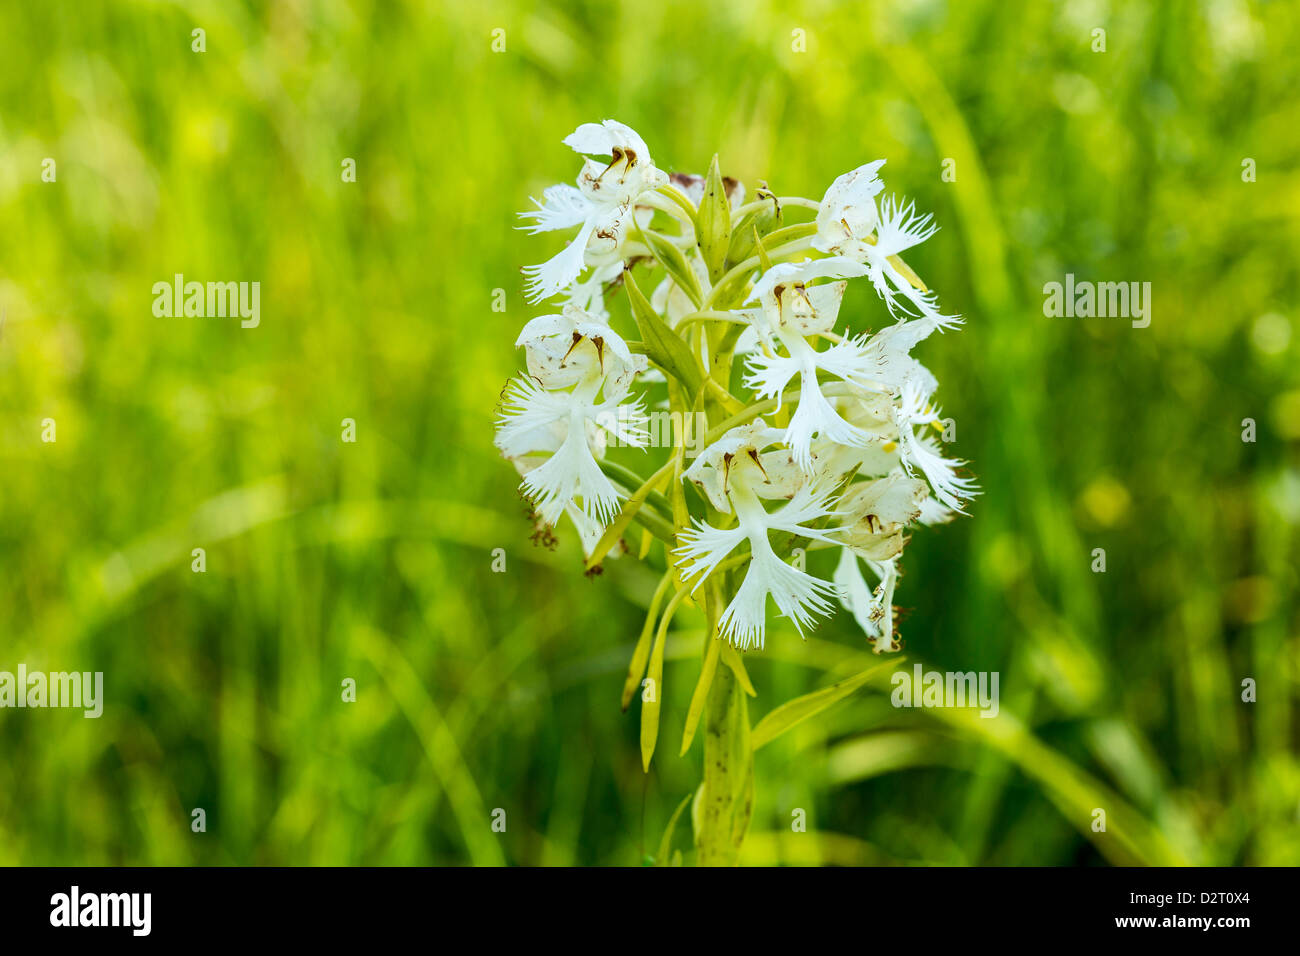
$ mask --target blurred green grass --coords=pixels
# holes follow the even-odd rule
[[[996,722],[892,709],[880,689],[860,694],[761,751],[750,863],[1300,863],[1296,531],[1300,516],[1300,376],[1295,331],[1300,204],[1300,8],[1270,3],[566,3],[560,5],[357,2],[24,4],[0,11],[0,456],[0,668],[103,670],[108,701],[98,722],[71,712],[0,712],[0,862],[8,864],[639,863],[698,776],[699,754],[662,749],[648,779],[639,770],[636,713],[617,710],[623,674],[654,578],[629,560],[588,581],[571,531],[554,552],[533,547],[513,471],[490,446],[497,394],[519,363],[510,343],[529,316],[518,271],[554,249],[511,228],[530,197],[578,168],[560,139],[580,123],[616,117],[640,131],[665,169],[699,173],[717,151],[726,174],[812,197],[847,168],[886,157],[885,178],[944,227],[911,262],[969,325],[921,349],[985,492],[966,521],[914,537],[900,593],[908,658],[938,669],[1001,671],[1002,715]],[[805,643],[784,626],[747,663],[759,690],[754,716],[864,664],[862,638],[841,615]],[[194,279],[262,282],[262,326],[151,315],[151,285],[178,272]],[[1064,276],[1153,283],[1153,324],[1044,318],[1041,287]],[[665,741],[678,735],[697,669],[700,621],[683,613],[666,672]],[[879,326],[879,304],[857,295],[850,323]],[[1110,832],[1090,832],[1092,806],[1108,808]],[[189,832],[192,807],[207,809],[208,833]],[[810,834],[790,832],[792,809],[806,809]],[[207,548],[207,574],[190,573],[193,547]],[[1107,574],[1089,572],[1095,547],[1107,549]],[[341,419],[356,419],[358,442],[340,442]],[[57,183],[40,181],[42,158],[57,159]],[[357,160],[357,183],[340,182],[342,158]],[[1257,703],[1240,702],[1244,677],[1259,682]],[[57,443],[40,442],[42,419],[57,420]],[[207,53],[190,52],[193,28],[206,29]],[[1257,443],[1239,440],[1245,417],[1258,421]],[[1258,162],[1258,182],[1241,181],[1242,158]],[[1107,30],[1107,53],[1091,52],[1093,28]],[[339,700],[346,677],[358,681],[356,704]],[[506,549],[507,573],[492,573],[492,549]],[[507,811],[506,833],[490,831],[494,808]],[[492,29],[506,30],[506,52],[490,51]]]

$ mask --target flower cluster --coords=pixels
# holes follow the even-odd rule
[[[590,563],[597,563],[619,545],[633,519],[664,540],[670,575],[692,594],[711,579],[727,604],[717,614],[718,631],[739,649],[764,646],[768,599],[801,633],[838,603],[851,613],[878,652],[899,648],[893,601],[908,529],[950,521],[978,490],[960,462],[943,455],[936,378],[910,354],[924,338],[960,326],[900,256],[936,232],[930,216],[883,192],[879,160],[837,177],[820,201],[776,196],[763,183],[747,204],[743,187],[719,175],[716,157],[707,177],[668,174],[657,168],[644,141],[631,128],[610,120],[581,126],[563,141],[585,158],[575,186],[552,185],[524,216],[529,233],[575,230],[567,247],[546,262],[524,268],[531,303],[562,296],[558,312],[528,321],[515,343],[524,349],[528,373],[507,385],[495,442],[522,475],[522,487],[548,526],[567,513],[577,528]],[[707,446],[688,462],[683,424],[676,426],[674,446],[649,479],[607,459],[610,445],[647,449],[652,415],[692,422],[702,414],[708,425]],[[838,321],[850,279],[866,277],[884,306],[885,326],[874,333],[851,330]],[[624,285],[640,340],[626,339],[612,328],[605,297]],[[830,581],[804,570],[805,554],[826,549],[839,552]],[[649,298],[640,293],[632,269],[643,265],[664,275]]]

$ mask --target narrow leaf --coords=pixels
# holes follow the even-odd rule
[[[647,773],[656,746],[663,695],[662,685],[664,652],[667,639],[667,630],[676,609],[688,592],[684,585],[677,591],[665,610],[656,632],[654,648],[651,653],[647,678],[650,682],[651,700],[642,700],[640,739],[643,769]]]
[[[710,165],[698,214],[697,241],[711,281],[716,282],[722,275],[731,236],[731,208],[720,171],[718,158],[715,154]]]
[[[821,712],[856,691],[883,670],[891,669],[903,661],[901,657],[873,666],[858,674],[783,704],[767,714],[753,729],[752,740],[754,749],[758,749],[800,722]]]
[[[646,619],[633,654],[622,694],[621,709],[625,712],[628,708],[634,693],[645,673],[658,612],[664,596],[673,579],[672,573],[664,573],[651,600]]]
[[[670,818],[660,843],[659,849],[656,859],[656,866],[670,866],[671,845],[676,826],[681,815],[696,795],[692,792],[686,795],[679,804]]]
[[[703,659],[701,672],[689,706],[680,753],[682,755],[687,753],[691,745],[710,690],[719,657],[721,646],[725,641],[720,638],[711,636],[707,638],[709,644]]]
[[[586,563],[586,569],[590,570],[598,565],[619,540],[652,491],[672,473],[672,463],[669,462],[651,477],[628,498],[619,514],[602,535]],[[658,535],[661,529],[654,527],[649,523],[644,523],[645,527]]]
[[[644,230],[637,224],[640,237],[669,276],[688,297],[696,309],[700,309],[703,299],[703,295],[698,278],[680,249],[657,232]]]
[[[685,342],[656,314],[636,284],[629,271],[624,276],[624,282],[631,305],[633,317],[638,326],[647,357],[667,373],[684,384],[692,397],[698,392],[703,378],[696,359]]]
[[[724,640],[721,653],[722,659],[733,672],[745,693],[752,697],[758,695],[748,675],[741,656],[730,643]]]

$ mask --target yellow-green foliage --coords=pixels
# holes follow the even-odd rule
[[[839,172],[884,157],[886,178],[943,227],[909,262],[969,324],[917,353],[944,382],[940,397],[984,489],[969,518],[913,540],[899,593],[908,666],[1001,672],[1000,716],[891,708],[887,677],[869,683],[757,751],[754,814],[741,862],[1300,863],[1300,766],[1296,748],[1300,386],[1296,315],[1300,11],[1292,4],[814,2],[138,3],[6,3],[0,18],[0,666],[104,672],[105,713],[0,710],[0,864],[630,863],[691,849],[688,813],[661,844],[667,821],[700,779],[701,746],[676,756],[700,667],[702,609],[683,604],[666,639],[658,751],[648,779],[641,772],[639,700],[619,711],[626,668],[659,574],[616,559],[590,580],[570,527],[553,551],[534,543],[515,475],[490,444],[498,393],[519,362],[510,345],[528,317],[518,268],[553,255],[562,240],[512,231],[529,198],[578,168],[560,139],[580,123],[616,117],[642,133],[663,169],[704,173],[716,150],[724,174],[815,199]],[[843,613],[805,642],[780,624],[744,663],[758,693],[746,703],[755,726],[775,707],[880,663]],[[1152,283],[1153,322],[1045,317],[1042,286],[1065,277]],[[153,315],[151,286],[180,273],[199,281],[260,281],[261,323]],[[884,307],[863,294],[842,312],[856,332],[884,324]],[[1093,548],[1106,549],[1107,573],[1091,572]],[[1257,703],[1241,701],[1244,678],[1258,682]]]

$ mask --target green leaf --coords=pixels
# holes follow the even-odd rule
[[[669,198],[680,208],[689,219],[694,228],[697,220],[697,211],[695,207],[687,197],[672,185],[663,185],[656,191]]]
[[[644,230],[637,224],[640,237],[669,276],[688,297],[697,310],[703,302],[703,294],[698,278],[680,248],[675,245],[657,232]]]
[[[694,791],[683,798],[670,818],[660,843],[656,866],[678,865],[674,863],[670,863],[671,845],[676,826],[681,815],[694,798]]]
[[[905,659],[897,657],[866,669],[858,674],[783,704],[766,715],[753,729],[752,740],[754,749],[758,749],[800,722],[821,712],[854,692],[882,671],[893,668]]]
[[[663,598],[668,588],[673,583],[673,576],[670,571],[662,576],[651,600],[645,621],[631,660],[621,699],[621,708],[625,713],[646,670],[655,625]]]
[[[703,377],[697,361],[686,344],[654,311],[640,290],[629,272],[624,272],[624,282],[631,305],[633,317],[638,326],[646,356],[668,374],[681,382],[688,390],[692,399],[698,393]]]
[[[754,231],[755,253],[758,259],[762,271],[765,273],[772,268],[772,263],[766,247],[756,228]]]
[[[732,225],[732,236],[727,255],[727,260],[731,262],[739,262],[753,255],[755,233],[754,228],[758,214],[750,212],[746,214]]]
[[[648,669],[647,679],[651,681],[653,700],[643,700],[641,715],[640,744],[644,771],[648,773],[650,763],[656,746],[663,695],[662,683],[664,654],[668,627],[676,609],[689,591],[683,585],[677,591],[665,610],[658,627]]]
[[[644,772],[648,772],[657,741],[662,701],[662,682],[664,649],[666,642],[666,635],[661,627],[657,632],[646,678],[651,682],[650,687],[653,699],[642,701],[640,732],[640,746]]]
[[[698,213],[697,240],[703,260],[708,269],[710,280],[714,283],[722,276],[731,237],[731,210],[719,166],[718,158],[715,153],[710,165]]]
[[[777,248],[785,244],[816,235],[817,229],[815,222],[796,224],[779,228],[762,236],[764,243],[769,250]]]
[[[710,633],[706,638],[709,644],[703,659],[701,672],[688,709],[680,754],[685,755],[690,747],[706,702],[708,693],[711,686],[724,639],[714,636]]]
[[[732,671],[746,694],[753,697],[758,695],[748,675],[741,656],[730,643],[724,640],[721,655],[723,661]]]
[[[647,486],[652,488],[645,497],[645,504],[658,511],[661,516],[667,518],[671,513],[669,502],[662,493],[654,489],[654,481],[648,481],[630,469],[617,463],[602,458],[598,463],[603,472],[626,488],[639,490]]]

